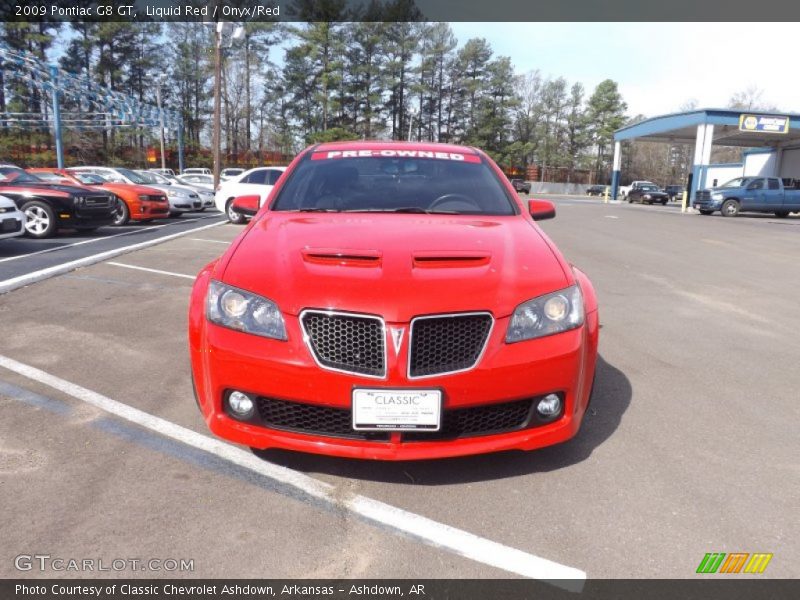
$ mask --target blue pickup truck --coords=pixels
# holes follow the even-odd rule
[[[768,177],[740,177],[732,180],[718,187],[697,192],[696,198],[693,205],[702,215],[709,215],[718,210],[724,216],[734,217],[743,211],[750,212],[774,213],[778,217],[786,217],[792,212],[800,212],[800,189],[797,189],[797,180],[787,180],[794,184],[792,187],[786,187],[780,178]]]

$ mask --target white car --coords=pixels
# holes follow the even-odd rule
[[[4,196],[0,196],[0,240],[24,235],[26,219],[24,213],[20,211],[13,200]]]
[[[263,205],[276,183],[287,167],[258,167],[244,172],[237,177],[221,183],[215,197],[215,203],[218,210],[225,213],[231,222],[239,224],[245,222],[245,217],[232,209],[233,200],[237,197],[247,195],[256,195],[260,196],[259,207]]]
[[[207,168],[187,168],[182,171],[182,175],[198,174],[209,175],[213,175],[212,171]]]
[[[185,212],[203,209],[203,201],[195,190],[191,188],[164,182],[169,180],[160,175],[148,172],[137,172],[131,169],[93,166],[83,166],[67,168],[71,171],[97,174],[111,182],[144,185],[161,190],[166,194],[170,205],[170,216],[177,216]]]

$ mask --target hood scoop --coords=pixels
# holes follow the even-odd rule
[[[477,267],[485,266],[489,264],[491,260],[491,253],[468,251],[435,251],[433,252],[419,252],[413,254],[413,268],[454,268]]]
[[[305,262],[313,264],[332,266],[365,267],[380,267],[382,263],[382,252],[371,250],[341,249],[321,248],[305,248],[301,252]]]

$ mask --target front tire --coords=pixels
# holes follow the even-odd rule
[[[246,220],[246,217],[235,211],[233,207],[234,198],[230,198],[227,202],[226,207],[226,215],[229,221],[234,224],[244,224]]]
[[[113,225],[118,226],[122,226],[128,223],[130,219],[130,210],[125,202],[120,201],[119,206],[115,214]]]
[[[668,202],[669,201],[665,199],[660,203],[664,206],[666,206]]]
[[[22,206],[22,211],[26,217],[26,223],[25,225],[26,235],[37,239],[41,239],[53,236],[57,229],[56,217],[54,212],[50,206],[42,201],[35,200],[27,203]]]
[[[721,214],[726,217],[735,217],[739,214],[740,210],[740,206],[738,201],[731,199],[724,201],[721,207]]]
[[[789,211],[776,211],[775,214],[776,217],[781,218],[785,218],[789,216]]]

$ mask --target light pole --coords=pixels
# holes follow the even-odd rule
[[[164,80],[163,76],[156,78],[156,92],[157,106],[159,113],[160,144],[161,164],[162,171],[166,169],[165,160],[165,134],[164,121],[161,100],[161,86]]]
[[[221,66],[223,39],[226,26],[230,22],[218,21],[215,27],[215,63],[214,86],[214,116],[212,142],[213,172],[213,186],[215,191],[218,187],[220,181],[221,159]],[[244,27],[237,24],[228,46],[232,45],[233,40],[241,38],[244,33]]]

